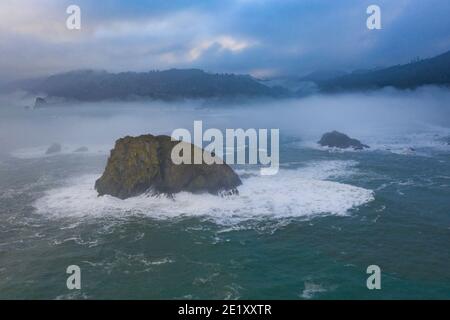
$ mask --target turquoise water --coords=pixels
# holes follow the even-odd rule
[[[450,299],[450,146],[442,139],[450,135],[447,116],[435,116],[434,123],[420,124],[407,113],[397,117],[405,121],[398,123],[380,113],[376,121],[377,116],[361,106],[345,114],[354,116],[362,108],[360,117],[341,120],[335,114],[322,119],[313,112],[315,104],[337,103],[347,105],[350,98],[318,100],[303,100],[298,103],[308,110],[295,116],[297,120],[291,127],[284,119],[294,119],[292,103],[273,115],[273,109],[193,110],[175,112],[165,106],[154,109],[101,107],[50,109],[35,111],[0,111],[0,299],[353,299]],[[116,139],[126,134],[167,133],[178,127],[191,128],[193,119],[207,119],[205,127],[279,127],[281,134],[281,167],[277,176],[261,177],[253,166],[235,167],[243,182],[239,196],[223,198],[207,195],[178,194],[174,199],[141,196],[124,201],[108,197],[97,197],[93,185],[104,169],[109,151]],[[368,151],[346,152],[318,148],[315,142],[325,130],[342,129],[343,125],[372,147]],[[68,290],[66,269],[70,264],[81,267],[81,290]],[[370,264],[381,267],[381,290],[368,290],[366,269]],[[63,144],[63,153],[45,157],[45,150],[53,141]],[[423,118],[437,100],[423,102],[418,118]],[[84,145],[90,149],[86,154],[73,153],[75,149]],[[385,104],[391,109],[399,100],[389,98]],[[312,122],[311,130],[295,132],[295,128],[305,128]],[[359,124],[371,131],[358,130]]]
[[[48,205],[52,197],[69,185],[72,178],[101,172],[106,159],[103,155],[65,155],[32,159],[2,158],[0,168],[1,185],[0,298],[102,298],[171,299],[175,298],[232,299],[333,299],[450,298],[450,201],[450,164],[448,152],[430,152],[428,156],[402,155],[380,152],[358,152],[339,153],[298,147],[287,144],[282,149],[282,173],[311,172],[311,162],[317,170],[335,170],[325,179],[373,191],[373,199],[341,213],[291,217],[263,215],[250,218],[236,217],[223,220],[214,215],[194,216],[188,212],[166,217],[153,218],[149,212],[135,212],[131,209],[109,214],[89,205],[77,207],[85,212],[65,215],[64,206],[70,213],[70,195],[65,198],[67,203]],[[82,269],[82,290],[74,292],[67,290],[65,268],[73,263]],[[372,264],[379,265],[382,271],[382,290],[372,292],[366,288],[366,267]],[[47,206],[36,208],[43,197],[48,199]]]

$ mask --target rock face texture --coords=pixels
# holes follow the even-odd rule
[[[142,135],[138,137],[127,137],[117,140],[108,160],[104,174],[95,182],[95,187],[99,195],[111,195],[123,199],[139,195],[147,192],[169,194],[185,191],[196,193],[208,192],[214,194],[228,193],[232,194],[237,193],[236,187],[241,184],[240,179],[228,165],[224,164],[182,164],[178,165],[174,164],[171,158],[172,148],[180,142],[171,140],[169,136]],[[188,144],[191,149],[192,161],[196,146]]]
[[[47,156],[48,154],[52,154],[61,152],[61,150],[62,148],[60,144],[56,143],[52,144],[47,150],[46,152]]]
[[[359,140],[351,138],[344,134],[337,131],[333,131],[324,134],[318,143],[322,146],[332,147],[345,149],[350,148],[357,150],[361,150],[365,148],[370,148],[368,145],[362,144]]]

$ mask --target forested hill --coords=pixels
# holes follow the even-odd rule
[[[412,62],[408,64],[395,66],[383,69],[361,73],[354,73],[328,80],[317,82],[321,91],[353,91],[369,89],[375,89],[389,86],[401,89],[410,89],[425,85],[435,85],[450,86],[450,51],[441,55],[428,59]]]
[[[220,98],[243,97],[278,97],[286,94],[286,90],[279,88],[271,88],[260,83],[247,75],[223,74],[214,74],[195,69],[173,69],[164,71],[111,73],[103,71],[84,70],[58,74],[43,78],[18,82],[13,85],[14,89],[22,89],[34,93],[44,93],[50,96],[82,101],[94,101],[120,99],[126,99],[132,97],[144,97],[156,99],[167,100],[186,98]]]

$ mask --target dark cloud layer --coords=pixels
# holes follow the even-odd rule
[[[416,57],[428,57],[450,50],[450,21],[446,15],[450,12],[450,2],[446,0],[343,0],[339,1],[325,0],[261,0],[199,1],[187,0],[131,1],[109,0],[101,1],[3,0],[0,5],[0,27],[1,55],[0,68],[1,80],[33,76],[80,68],[108,69],[114,71],[197,67],[211,71],[224,72],[250,73],[258,76],[270,76],[290,74],[302,74],[319,69],[339,69],[348,70],[390,65],[407,62]],[[65,8],[70,4],[78,4],[82,11],[82,30],[70,31],[65,28]],[[380,5],[382,12],[382,30],[369,31],[366,27],[366,8],[372,4]]]

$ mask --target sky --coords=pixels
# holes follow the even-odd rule
[[[160,70],[172,68],[199,68],[211,72],[249,74],[261,78],[303,75],[313,71],[334,70],[348,71],[406,63],[418,57],[423,58],[431,57],[450,50],[450,0],[206,0],[101,0],[0,0],[0,78],[2,82],[47,75],[77,69],[99,69],[114,72]],[[370,30],[366,27],[367,7],[374,4],[381,8],[381,30]],[[81,10],[81,30],[69,30],[66,26],[68,5],[78,5]]]

